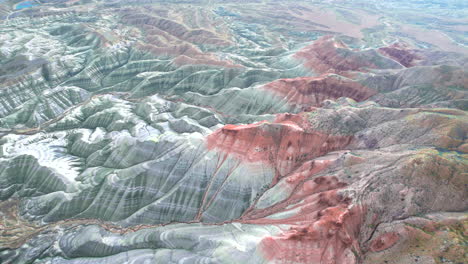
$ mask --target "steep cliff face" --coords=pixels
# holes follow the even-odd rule
[[[466,200],[468,135],[467,63],[460,26],[461,8],[421,8],[420,1],[398,2],[398,9],[389,1],[363,2],[359,0],[327,2],[285,1],[72,1],[0,2],[0,112],[0,263],[20,263],[280,263],[355,264],[462,263],[465,258]],[[439,19],[426,29],[427,17]]]

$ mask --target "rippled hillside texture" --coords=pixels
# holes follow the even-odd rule
[[[0,0],[0,263],[17,264],[223,263],[384,264],[467,264],[468,156],[468,2],[455,0],[251,1],[63,0]]]

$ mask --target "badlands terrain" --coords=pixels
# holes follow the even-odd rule
[[[324,0],[320,1],[202,0],[169,1],[147,0],[0,0],[0,264],[232,263],[375,264],[467,264],[468,187],[468,2],[459,0]]]

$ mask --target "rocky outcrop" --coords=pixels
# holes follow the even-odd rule
[[[391,224],[384,224],[380,225],[370,241],[370,245],[369,252],[363,262],[364,263],[386,262],[392,264],[396,263],[415,262],[429,263],[435,260],[443,262],[451,261],[456,262],[463,262],[464,257],[463,248],[463,230],[466,225],[466,214],[462,213],[432,213],[418,217],[413,217],[395,222]]]

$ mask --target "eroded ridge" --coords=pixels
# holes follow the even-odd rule
[[[306,161],[323,155],[331,151],[340,149],[347,145],[351,140],[351,136],[334,136],[315,131],[308,127],[308,123],[306,119],[306,114],[279,114],[273,122],[264,121],[247,125],[227,125],[216,131],[207,137],[207,145],[209,149],[216,149],[239,159],[249,162],[256,162],[260,161],[265,162],[273,166],[276,170],[279,177],[283,177]]]
[[[287,79],[280,79],[266,84],[263,88],[276,94],[278,97],[283,98],[291,105],[304,110],[310,109],[313,107],[321,107],[324,101],[329,99],[333,100],[342,97],[346,97],[351,98],[358,102],[363,101],[376,94],[378,92],[366,87],[358,82],[335,74],[325,74],[318,77],[303,77]]]
[[[378,66],[372,61],[370,56],[365,57],[356,52],[352,51],[345,43],[331,36],[326,36],[321,38],[309,45],[298,51],[294,56],[296,58],[303,61],[304,65],[308,68],[319,74],[330,73],[344,74],[347,72],[360,71],[364,71],[368,68],[378,68]]]
[[[319,161],[309,162],[286,178],[286,182],[293,190],[288,198],[272,206],[261,209],[254,209],[246,213],[241,220],[244,223],[249,223],[267,225],[287,225],[279,235],[265,237],[259,245],[259,249],[267,260],[278,263],[356,263],[361,252],[359,244],[359,231],[366,212],[365,207],[351,203],[352,199],[340,192],[348,185],[334,176],[321,176],[315,177],[313,175],[325,169],[335,161],[331,160]]]
[[[246,125],[226,125],[208,137],[208,148],[217,150],[233,156],[245,162],[265,162],[276,168],[278,174],[271,186],[281,181],[282,188],[289,189],[290,195],[283,200],[270,206],[259,208],[258,204],[251,207],[246,212],[238,221],[245,224],[276,225],[283,225],[288,226],[280,235],[264,238],[259,245],[260,250],[267,260],[282,263],[356,263],[356,257],[360,250],[358,240],[359,230],[365,209],[361,206],[351,204],[351,198],[339,192],[348,185],[334,176],[323,176],[315,177],[316,174],[326,169],[337,160],[335,156],[314,160],[313,159],[335,150],[343,149],[350,141],[352,137],[348,136],[333,136],[314,131],[309,127],[306,115],[302,114],[294,115],[290,114],[278,115],[274,122],[262,122]]]

